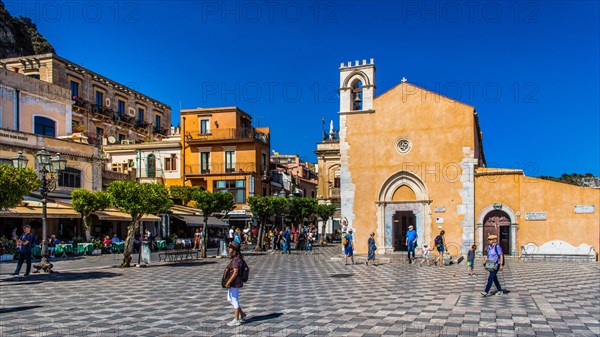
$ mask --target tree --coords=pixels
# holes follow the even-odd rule
[[[251,196],[249,200],[250,209],[253,214],[258,216],[262,220],[259,227],[257,245],[254,251],[263,251],[263,244],[264,234],[266,223],[268,218],[275,214],[275,211],[273,205],[273,197],[259,196]]]
[[[8,165],[0,164],[0,209],[12,208],[20,204],[23,199],[23,197],[39,187],[41,183],[34,170],[30,168],[21,169]]]
[[[278,196],[276,197],[272,197],[272,201],[274,213],[277,217],[278,216],[282,217],[282,226],[283,224],[283,215],[287,212],[288,208],[288,200],[286,197],[282,196]]]
[[[323,223],[322,224],[322,228],[320,238],[320,243],[324,245],[325,239],[325,230],[327,221],[333,216],[336,210],[336,205],[332,204],[319,204],[316,208],[316,212],[318,216],[322,219]]]
[[[229,211],[234,208],[235,202],[232,194],[227,192],[211,192],[200,189],[194,190],[191,195],[191,200],[196,201],[196,208],[200,209],[204,217],[203,238],[203,242],[201,254],[201,258],[206,258],[206,254],[208,238],[208,219],[211,214],[223,211]]]
[[[113,201],[113,205],[130,215],[132,220],[128,227],[127,238],[125,242],[123,260],[120,267],[130,267],[134,236],[139,230],[140,221],[143,216],[147,214],[163,212],[170,208],[173,203],[170,199],[167,189],[162,185],[158,184],[140,183],[133,181],[115,181],[109,184],[107,190],[110,194]]]
[[[317,200],[312,198],[300,197],[296,197],[289,200],[288,205],[288,213],[293,219],[294,223],[298,225],[298,231],[300,231],[304,219],[314,213],[317,205]]]
[[[91,240],[91,219],[90,214],[93,212],[103,210],[109,207],[112,203],[110,194],[102,191],[94,192],[81,188],[79,188],[72,191],[71,195],[72,199],[72,205],[73,209],[82,214],[82,218],[84,226],[86,238],[88,242]]]
[[[174,199],[178,199],[182,200],[183,206],[187,206],[187,205],[192,198],[192,193],[196,190],[200,188],[201,187],[195,186],[188,186],[184,185],[182,186],[174,185],[169,187],[169,191],[170,197]]]

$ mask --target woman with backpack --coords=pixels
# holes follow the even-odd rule
[[[436,237],[434,241],[435,247],[439,255],[435,260],[434,263],[436,265],[438,264],[438,260],[440,261],[439,265],[441,266],[439,267],[443,267],[443,257],[445,249],[445,238],[444,240],[445,231],[441,230],[439,235],[437,236]]]
[[[222,286],[228,290],[227,295],[227,299],[234,309],[234,319],[230,322],[226,324],[229,326],[237,326],[241,325],[246,316],[241,307],[239,301],[239,289],[243,287],[243,277],[244,269],[247,269],[246,263],[244,262],[242,254],[240,250],[240,243],[234,241],[230,243],[228,247],[230,259],[231,259],[224,272],[222,280]]]
[[[504,293],[499,282],[497,275],[499,271],[503,269],[504,262],[504,258],[502,248],[496,243],[497,237],[496,235],[489,235],[488,237],[489,245],[487,251],[487,259],[484,263],[484,267],[489,273],[489,274],[485,290],[480,294],[484,297],[488,296],[493,282],[497,289],[496,295],[501,295]]]

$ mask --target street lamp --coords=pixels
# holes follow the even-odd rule
[[[65,170],[67,161],[66,159],[61,158],[60,153],[57,153],[55,157],[51,157],[50,153],[43,148],[34,155],[39,166],[39,171],[42,183],[41,182],[40,191],[42,198],[42,250],[41,254],[42,256],[40,264],[43,270],[50,271],[51,267],[48,258],[47,224],[47,200],[48,194],[56,188],[58,178],[61,172]]]
[[[22,151],[19,151],[17,155],[16,155],[12,158],[13,166],[16,167],[20,169],[26,168],[29,160],[28,159],[28,158],[23,155]]]

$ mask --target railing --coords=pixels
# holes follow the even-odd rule
[[[204,175],[227,174],[234,174],[253,173],[257,172],[258,168],[257,163],[253,162],[237,162],[233,165],[226,165],[223,163],[210,163],[207,165],[185,165],[185,175]]]
[[[220,140],[221,139],[250,139],[254,138],[266,144],[269,144],[269,135],[264,133],[258,132],[253,128],[221,128],[211,130],[210,133],[202,133],[200,129],[186,130],[186,133],[188,141]]]

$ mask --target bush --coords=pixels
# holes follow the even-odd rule
[[[4,236],[3,235],[0,239],[1,244],[3,252],[0,252],[0,255],[5,254],[15,254],[16,252],[16,242],[12,240],[8,239]]]

